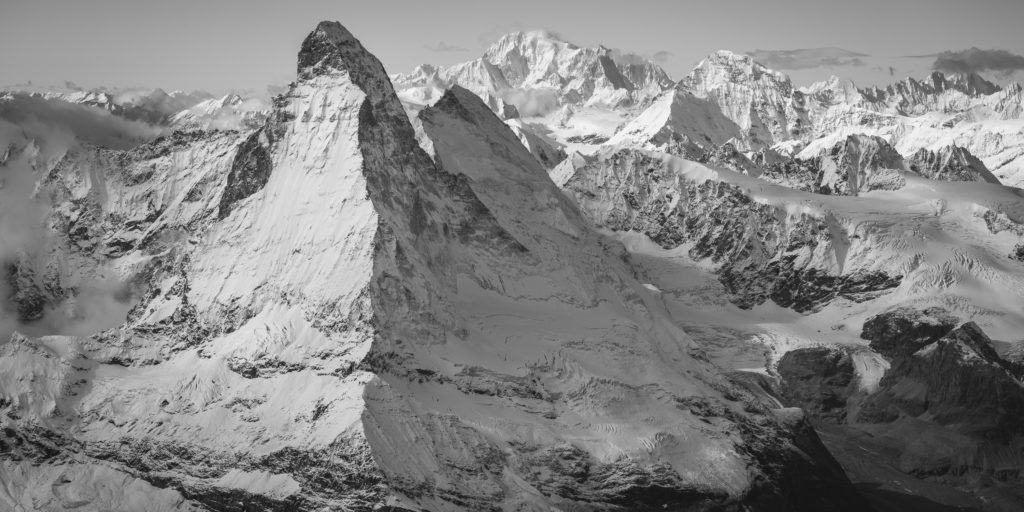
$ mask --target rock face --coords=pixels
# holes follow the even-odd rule
[[[219,208],[219,217],[223,218],[228,215],[233,204],[252,195],[265,186],[269,179],[272,168],[271,156],[268,150],[269,142],[265,134],[260,130],[250,135],[239,147],[227,178],[225,189],[221,196]]]
[[[912,307],[904,306],[889,310],[869,318],[864,324],[861,337],[869,341],[871,349],[889,358],[896,358],[908,356],[943,337],[959,324],[959,319],[943,308],[935,307],[919,310]]]
[[[808,347],[787,352],[780,359],[777,365],[777,372],[784,385],[780,389],[781,396],[786,402],[803,408],[816,417],[826,418],[836,421],[844,421],[846,414],[847,402],[857,389],[857,377],[853,360],[847,351],[837,347]]]
[[[944,74],[938,71],[931,73],[925,80],[907,79],[882,89],[877,87],[861,91],[867,101],[881,105],[905,115],[917,115],[936,108],[940,104],[970,97],[988,96],[1000,92],[1001,88],[974,73],[964,74],[955,74],[948,77]]]
[[[725,116],[735,122],[743,133],[743,138],[752,149],[758,149],[801,136],[805,117],[793,97],[794,88],[789,78],[754,61],[751,57],[723,50],[710,55],[702,61],[685,77],[678,83],[679,88],[699,98],[705,98],[717,105]]]
[[[980,438],[996,443],[1008,443],[1020,436],[1021,428],[1017,420],[1024,411],[1024,386],[1021,381],[1022,369],[1017,365],[1007,362],[997,355],[990,340],[976,324],[969,322],[950,331],[936,341],[909,355],[895,359],[891,368],[881,380],[879,392],[871,396],[866,402],[860,416],[861,421],[891,421],[901,416],[926,417],[929,421],[954,430],[959,433]]]
[[[904,167],[903,157],[882,138],[857,135],[851,135],[846,140],[835,145],[825,154],[820,157],[818,165],[819,175],[816,185],[817,191],[827,194],[854,195],[877,189],[890,190],[899,189],[905,182],[898,172]]]
[[[523,145],[545,168],[550,169],[555,167],[566,158],[566,153],[557,143],[539,135],[530,127],[515,118],[506,122],[517,136]]]
[[[835,225],[826,216],[802,215],[792,216],[772,205],[753,200],[744,188],[719,179],[706,167],[659,153],[639,150],[624,149],[602,153],[591,158],[569,160],[556,172],[567,177],[563,187],[598,226],[618,231],[635,231],[643,233],[662,248],[671,249],[686,245],[690,257],[696,260],[708,259],[718,265],[717,272],[732,301],[741,307],[749,308],[768,301],[803,312],[815,311],[838,298],[859,301],[900,285],[900,276],[873,271],[839,273],[835,271]]]
[[[959,320],[942,308],[917,309],[902,305],[866,320],[861,336],[872,341],[870,346],[891,361],[875,387],[857,386],[862,377],[848,347],[802,348],[788,352],[778,361],[778,396],[784,403],[805,408],[818,424],[831,424],[828,445],[838,451],[845,467],[874,466],[877,472],[887,471],[915,486],[915,481],[933,479],[984,496],[984,510],[1012,509],[1024,496],[1020,494],[1022,461],[1018,449],[1022,433],[1018,419],[1024,412],[1024,367],[998,356],[989,337],[972,321],[959,325]],[[870,462],[857,452],[885,454]],[[925,489],[924,493],[943,493]]]
[[[299,53],[298,80],[276,102],[264,126],[255,132],[178,134],[128,151],[72,150],[47,172],[46,186],[56,200],[51,217],[84,210],[89,243],[69,250],[83,266],[114,267],[143,290],[123,325],[89,336],[16,337],[0,346],[0,396],[5,506],[35,508],[52,504],[129,511],[143,501],[158,510],[596,510],[733,509],[784,510],[863,510],[863,503],[809,426],[798,415],[774,413],[725,379],[717,368],[691,353],[690,340],[623,260],[624,249],[595,231],[510,129],[475,95],[456,86],[418,115],[435,154],[424,152],[382,66],[343,26],[325,21],[306,38]]]
[[[1000,183],[998,179],[985,167],[984,163],[964,148],[956,146],[948,146],[936,151],[932,151],[922,148],[910,158],[910,169],[930,179],[950,181],[974,181],[992,183]]]

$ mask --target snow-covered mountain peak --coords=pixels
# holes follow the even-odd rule
[[[988,95],[998,92],[1003,89],[976,73],[944,75],[940,72],[936,71],[931,76],[932,80],[936,87],[951,88],[973,96]]]
[[[787,75],[767,68],[749,56],[725,50],[719,50],[701,61],[691,72],[678,83],[678,87],[688,91],[700,98],[706,98],[717,104],[724,114],[742,128],[747,145],[754,149],[769,146],[776,142],[790,138],[801,130],[800,113],[793,110],[797,106],[791,100],[794,90],[792,83]]]
[[[562,105],[593,106],[609,109],[626,108],[645,103],[661,92],[672,86],[673,82],[659,66],[651,61],[604,47],[580,47],[546,31],[522,31],[505,35],[485,50],[483,56],[472,61],[441,68],[425,65],[417,67],[412,73],[393,76],[395,84],[405,102],[420,105],[429,104],[438,99],[446,88],[458,84],[480,96],[494,110],[501,113],[507,105],[515,106],[524,117],[547,115]]]
[[[792,89],[791,81],[787,75],[770,69],[756,61],[749,55],[738,53],[728,50],[718,50],[711,54],[699,63],[683,81],[687,83],[702,81],[707,82],[722,82],[726,81],[736,84],[764,82],[771,83],[785,84],[787,89]]]
[[[509,55],[514,52],[527,56],[541,57],[541,53],[554,51],[575,50],[579,47],[546,30],[527,30],[525,31],[518,31],[506,34],[490,45],[484,52],[484,58],[493,62],[507,60]]]

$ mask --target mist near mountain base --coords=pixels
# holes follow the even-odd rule
[[[32,106],[42,108],[29,114],[16,102],[5,102],[0,109],[0,343],[7,341],[15,331],[31,336],[60,335],[84,336],[113,327],[124,321],[139,294],[109,269],[91,269],[87,272],[65,268],[65,261],[47,258],[57,244],[57,234],[50,224],[53,205],[45,188],[39,184],[50,167],[80,142],[80,136],[94,141],[124,145],[147,138],[155,131],[143,123],[129,122],[90,107],[66,108],[58,105],[48,109],[49,102],[35,98],[25,98]],[[32,311],[26,319],[25,308]]]
[[[520,115],[527,117],[538,116],[543,116],[557,109],[559,105],[557,91],[550,89],[514,89],[504,93],[502,99],[507,103],[514,105],[518,111]]]

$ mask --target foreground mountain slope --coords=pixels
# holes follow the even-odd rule
[[[81,217],[87,245],[71,244],[84,265],[111,266],[140,289],[141,297],[123,325],[92,336],[13,337],[0,346],[4,504],[33,510],[59,505],[94,510],[132,510],[144,500],[161,510],[367,510],[389,507],[393,510],[646,510],[756,507],[765,510],[861,510],[860,500],[810,428],[791,410],[771,412],[765,403],[732,384],[698,355],[654,294],[634,279],[621,246],[596,234],[516,136],[472,94],[456,87],[419,116],[436,158],[424,153],[380,63],[341,25],[324,22],[306,38],[299,53],[298,80],[278,99],[266,124],[253,132],[179,134],[126,152],[84,148],[45,168],[44,188],[55,198],[51,215]]]
[[[897,190],[865,190],[855,197],[791,190],[733,170],[715,168],[664,153],[626,148],[610,148],[593,156],[572,156],[552,173],[589,218],[627,244],[630,260],[640,278],[662,297],[674,320],[714,362],[740,372],[738,379],[788,405],[805,408],[826,433],[825,442],[877,504],[887,503],[886,494],[994,510],[1013,510],[1020,502],[1019,428],[1007,422],[1024,398],[1024,381],[1012,362],[1024,322],[1021,291],[1022,262],[1015,248],[1024,244],[1020,220],[1024,206],[1020,190],[989,183],[936,182],[903,170],[895,175],[905,181]],[[906,348],[913,357],[894,356],[887,347],[901,342],[902,333],[869,334],[879,330],[868,326],[881,315],[898,326],[939,314],[949,326],[936,337],[971,320],[969,351],[954,343],[943,344],[938,358],[918,345]],[[897,317],[889,311],[929,311]]]

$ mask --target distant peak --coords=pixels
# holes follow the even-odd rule
[[[724,49],[720,49],[713,52],[706,58],[704,62],[715,65],[724,65],[732,67],[742,66],[743,67],[765,67],[758,63],[749,55]]]
[[[723,60],[729,60],[752,61],[753,59],[748,55],[725,49],[720,49],[711,53],[708,57]]]
[[[511,54],[516,53],[526,55],[531,55],[540,52],[556,52],[566,49],[573,50],[579,47],[568,42],[555,33],[545,30],[529,30],[509,33],[500,38],[485,50],[485,58],[492,60],[502,60]]]
[[[565,43],[569,43],[559,35],[551,31],[542,29],[527,30],[519,31],[509,33],[499,38],[498,42],[504,42],[515,41],[519,42],[538,41],[547,41]]]
[[[696,81],[702,80],[708,77],[715,77],[733,82],[741,82],[756,81],[767,75],[773,80],[779,82],[789,82],[789,78],[782,73],[772,70],[757,62],[749,55],[722,49],[712,53],[698,64],[682,82],[689,85]]]
[[[712,53],[698,66],[733,69],[740,69],[758,73],[774,72],[757,61],[751,56],[747,54],[735,52],[730,50],[721,49]]]

